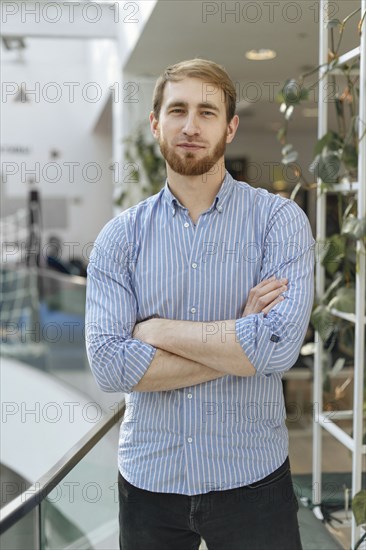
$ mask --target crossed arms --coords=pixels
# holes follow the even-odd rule
[[[242,377],[253,376],[256,370],[244,352],[236,336],[235,320],[230,320],[214,322],[195,322],[155,318],[138,323],[134,328],[133,337],[158,348],[147,371],[138,383],[133,387],[133,391],[161,391],[182,388],[213,380],[229,374]],[[281,294],[287,290],[286,279],[277,279],[273,277],[262,282],[250,291],[247,303],[243,312],[243,316],[255,313],[267,313],[285,298]]]
[[[296,361],[308,326],[314,293],[314,241],[306,215],[294,204],[284,204],[288,214],[280,219],[273,217],[271,227],[264,242],[259,284],[250,291],[241,317],[208,323],[154,318],[136,324],[138,305],[124,260],[124,250],[120,243],[129,243],[124,217],[112,220],[101,232],[91,255],[88,270],[86,313],[86,345],[90,366],[99,387],[106,392],[139,392],[164,391],[187,387],[229,375],[244,377],[269,375],[289,369]],[[284,242],[283,231],[287,235]]]

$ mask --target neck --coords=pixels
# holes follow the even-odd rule
[[[225,177],[225,165],[224,160],[220,163],[218,162],[210,171],[204,174],[196,176],[184,176],[175,172],[167,165],[167,177],[169,186],[172,192],[182,205],[194,212],[204,211],[205,209],[209,208],[218,192]]]

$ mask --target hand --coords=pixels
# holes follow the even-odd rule
[[[251,289],[249,293],[248,299],[242,314],[243,317],[253,313],[262,313],[266,314],[277,304],[286,298],[280,295],[287,290],[287,285],[288,279],[277,279],[274,275],[272,277],[263,281]]]

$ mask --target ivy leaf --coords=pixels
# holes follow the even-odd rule
[[[339,158],[338,154],[331,151],[323,151],[322,155],[317,155],[309,167],[309,171],[313,173],[315,177],[320,178],[323,182],[328,183],[336,183],[338,179],[339,171],[341,162]]]
[[[341,233],[345,235],[349,235],[354,236],[354,232],[356,224],[357,224],[358,220],[354,215],[350,215],[349,217],[345,219],[342,225]]]
[[[314,155],[321,154],[325,146],[329,150],[337,150],[342,147],[343,141],[339,134],[330,129],[323,137],[319,139],[315,145],[314,150]]]
[[[286,81],[284,86],[283,87],[282,91],[284,99],[286,105],[290,105],[294,103],[298,103],[300,94],[300,88],[296,80],[295,79],[291,79]]]
[[[286,133],[286,129],[282,127],[282,128],[279,129],[277,133],[277,140],[281,143],[283,143],[284,138],[285,140]]]
[[[294,79],[291,79],[286,81],[283,87],[282,92],[282,97],[287,106],[291,105],[292,106],[300,103],[300,101],[308,99],[309,94],[309,90],[303,87],[303,85]]]
[[[320,153],[319,155],[318,153],[309,166],[308,170],[313,174],[316,175],[319,169],[320,157]]]
[[[353,288],[342,287],[337,290],[336,294],[328,304],[329,309],[334,308],[340,311],[348,313],[355,313],[355,289]]]
[[[338,341],[338,348],[341,353],[349,356],[350,357],[354,358],[355,334],[354,327],[349,323],[344,322],[340,327]]]
[[[280,111],[282,114],[286,112],[287,106],[285,102],[283,101],[280,106]]]
[[[347,246],[346,249],[345,254],[345,258],[349,263],[349,270],[351,267],[350,263],[352,263],[355,269],[357,259],[356,250],[354,246]],[[353,277],[355,277],[355,273],[354,271]]]
[[[326,21],[326,28],[334,28],[338,26],[338,25],[341,26],[342,24],[340,20],[338,19],[333,19]]]
[[[284,98],[282,90],[280,92],[279,91],[275,97],[275,100],[276,102],[281,104],[284,103]]]
[[[328,239],[326,244],[325,251],[322,256],[321,263],[326,269],[328,273],[332,275],[338,271],[343,261],[345,256],[346,244],[346,240],[345,236],[334,234]]]
[[[298,152],[296,151],[291,151],[282,159],[282,163],[286,165],[295,162],[298,158]]]
[[[301,90],[300,95],[300,99],[301,101],[306,100],[309,98],[309,93],[310,93],[309,89],[302,87]]]
[[[290,119],[292,115],[294,110],[294,106],[292,105],[291,105],[286,109],[285,115],[285,119],[288,120]]]
[[[331,284],[327,287],[326,291],[323,297],[323,301],[326,303],[333,292],[333,291],[337,289],[338,286],[342,283],[343,279],[343,278],[342,274],[338,274]]]
[[[352,501],[352,509],[355,519],[357,525],[361,525],[366,523],[366,490],[361,490],[353,496]]]
[[[356,239],[360,239],[366,235],[366,218],[359,219],[352,215],[351,215],[343,222],[341,233],[349,236]]]
[[[293,149],[293,145],[291,144],[287,144],[282,148],[281,153],[284,156],[288,153]]]
[[[332,369],[331,368],[331,373],[332,377],[338,375],[344,366],[345,362],[345,358],[343,357],[341,357],[337,359]]]
[[[347,168],[352,168],[356,169],[358,165],[358,155],[357,150],[354,145],[348,144],[343,147],[342,157],[341,157],[343,162]]]
[[[318,332],[323,342],[327,341],[331,336],[333,332],[334,328],[334,316],[330,312],[328,308],[324,305],[318,305],[313,311],[311,315],[311,322],[316,331]]]

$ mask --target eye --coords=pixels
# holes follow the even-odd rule
[[[204,111],[203,114],[214,115],[214,113],[209,111]]]
[[[182,112],[183,110],[184,109],[177,108],[175,109],[173,109],[170,111],[174,113],[175,112]]]

